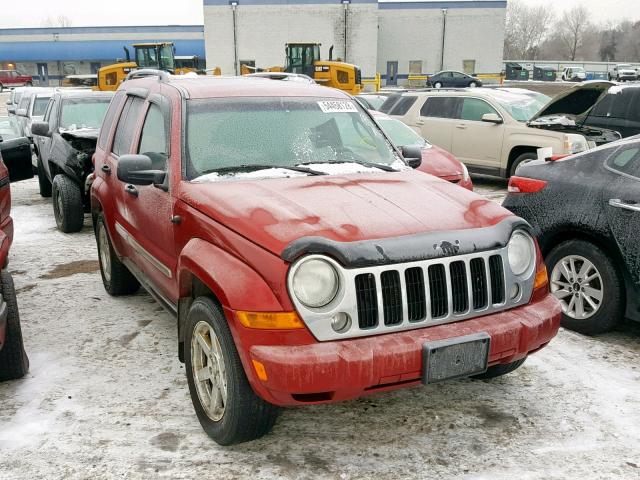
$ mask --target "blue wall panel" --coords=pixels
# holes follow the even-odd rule
[[[106,41],[47,41],[25,42],[0,42],[0,62],[56,61],[80,61],[107,60],[125,57],[123,46],[128,46],[133,57],[132,43],[155,42],[159,40],[138,40],[134,41],[110,40]],[[204,59],[205,55],[204,40],[174,40],[167,38],[162,41],[173,41],[176,48],[176,55],[197,55]]]

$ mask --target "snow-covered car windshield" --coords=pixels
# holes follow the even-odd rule
[[[110,101],[110,97],[99,98],[65,99],[63,102],[60,123],[60,130],[95,129],[100,128],[102,121],[109,106]]]
[[[494,95],[494,97],[499,104],[518,122],[527,122],[544,107],[550,98],[546,96],[533,96],[522,94],[504,94],[500,95]]]
[[[208,175],[210,179],[220,175],[233,176],[241,173],[274,170],[264,177],[282,175],[282,171],[297,174],[347,173],[339,164],[375,171],[396,170],[395,165],[404,166],[403,162],[378,127],[354,100],[310,97],[239,97],[235,98],[197,99],[187,101],[186,170],[188,180]]]

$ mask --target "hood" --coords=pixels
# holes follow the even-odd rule
[[[597,103],[599,99],[605,95],[610,87],[616,84],[612,82],[606,81],[588,81],[573,86],[555,97],[536,114],[532,117],[530,121],[534,121],[542,117],[563,115],[578,116],[585,114]]]
[[[424,148],[422,152],[422,164],[416,169],[424,173],[428,173],[441,178],[450,179],[453,177],[458,177],[463,174],[463,169],[460,161],[456,159],[453,155],[441,148],[433,145],[429,148]]]
[[[187,204],[239,234],[277,255],[291,242],[301,237],[317,236],[332,240],[346,242],[394,237],[427,232],[479,228],[496,224],[512,214],[496,203],[438,178],[412,171],[395,173],[378,173],[269,179],[256,181],[233,181],[206,183],[182,182],[179,198]]]

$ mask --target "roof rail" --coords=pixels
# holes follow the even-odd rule
[[[151,69],[140,69],[132,71],[128,74],[124,81],[136,79],[154,76],[158,76],[160,81],[167,81],[171,78],[171,74],[163,70]]]

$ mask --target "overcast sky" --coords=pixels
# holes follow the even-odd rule
[[[203,24],[202,0],[28,0],[19,1],[11,0],[0,0],[0,28],[23,27],[40,27],[48,16],[54,18],[61,14],[69,18],[74,26],[123,25]],[[557,9],[569,8],[581,2],[591,10],[594,21],[599,22],[623,19],[640,20],[640,0],[519,0],[529,4],[553,5]]]

